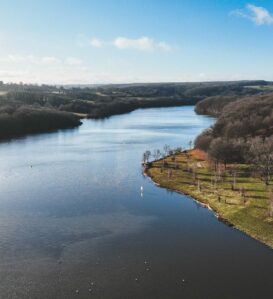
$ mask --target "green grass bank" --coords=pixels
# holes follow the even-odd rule
[[[192,150],[171,156],[149,163],[145,169],[145,173],[152,178],[153,181],[163,187],[189,195],[203,204],[215,211],[218,218],[225,221],[254,238],[273,248],[273,219],[270,215],[270,198],[272,198],[272,193],[273,181],[267,186],[257,177],[253,173],[250,165],[241,164],[237,165],[222,165],[215,170],[214,166],[209,162],[206,154],[199,150]]]

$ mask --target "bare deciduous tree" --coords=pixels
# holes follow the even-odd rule
[[[250,148],[250,153],[249,162],[254,164],[261,178],[265,183],[267,185],[268,185],[271,179],[273,172],[273,137],[267,138],[263,141],[262,138],[258,137],[252,140]]]
[[[159,149],[155,149],[157,150],[154,150],[153,155],[154,159],[157,160],[161,157],[161,153]]]
[[[170,146],[166,144],[165,144],[163,148],[164,154],[166,156],[167,156],[170,150]]]
[[[148,150],[144,152],[143,155],[143,161],[144,165],[145,163],[149,162],[150,156],[151,156],[151,152]]]

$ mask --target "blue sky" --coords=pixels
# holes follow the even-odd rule
[[[205,0],[75,0],[0,0],[0,80],[8,82],[56,83],[60,84],[73,83],[99,83],[189,81],[230,80],[245,79],[260,79],[273,80],[273,1]]]

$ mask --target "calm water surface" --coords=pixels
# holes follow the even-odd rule
[[[166,144],[173,146],[185,146],[213,122],[211,118],[195,115],[192,107],[173,108],[138,110],[132,113],[113,117],[104,121],[88,120],[78,129],[38,135],[0,144],[0,298],[93,298],[114,299],[230,298],[269,298],[272,294],[273,268],[273,254],[271,250],[256,241],[218,221],[211,212],[201,207],[189,198],[157,187],[147,178],[142,177],[140,162],[144,150],[161,148]],[[144,186],[144,196],[140,195],[140,186]]]

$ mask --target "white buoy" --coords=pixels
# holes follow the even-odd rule
[[[143,186],[140,187],[141,191],[142,193],[144,189],[143,190]]]

